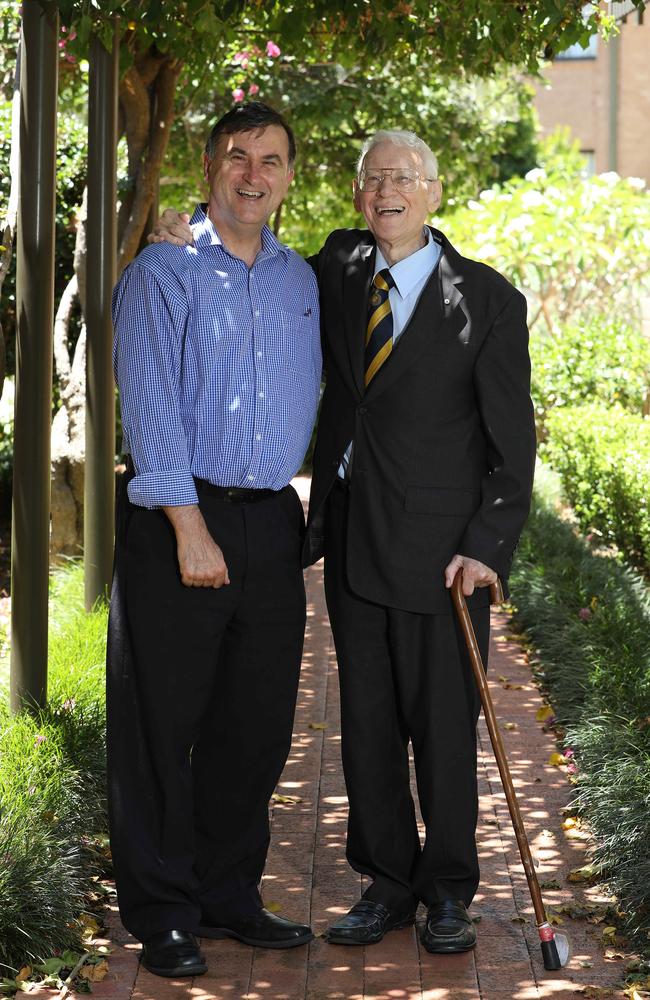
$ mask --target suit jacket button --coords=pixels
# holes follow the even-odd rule
[[[363,415],[367,413],[367,407],[363,406],[359,406],[357,409],[357,413],[360,415]]]

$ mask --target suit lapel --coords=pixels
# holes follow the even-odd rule
[[[425,348],[434,353],[438,347],[442,352],[450,339],[458,335],[468,321],[462,309],[463,298],[462,287],[463,278],[456,269],[453,259],[455,252],[443,236],[443,248],[438,265],[426,284],[406,326],[388,358],[370,384],[366,393],[368,399],[375,397],[399,378],[416,360]]]
[[[345,266],[343,276],[343,297],[346,338],[350,367],[354,383],[360,396],[364,393],[364,366],[365,332],[367,324],[367,307],[370,285],[373,273],[372,262],[375,246],[374,242],[360,243],[351,259]]]

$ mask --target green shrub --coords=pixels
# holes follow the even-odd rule
[[[531,334],[532,392],[539,429],[545,437],[544,423],[547,413],[554,408],[598,402],[608,406],[616,404],[638,414],[642,412],[646,396],[650,389],[650,340],[620,320],[598,317],[591,320],[564,327],[559,333],[554,335],[538,325]]]
[[[49,651],[49,701],[44,709],[11,717],[6,702],[0,705],[0,963],[6,971],[49,957],[54,950],[79,945],[80,928],[77,919],[95,885],[94,877],[103,871],[107,862],[101,846],[106,832],[104,666],[106,623],[106,608],[102,605],[88,615],[83,609],[83,571],[81,565],[75,563],[53,574],[51,586],[51,621]]]
[[[516,555],[511,582],[515,626],[526,632],[535,651],[533,665],[561,726],[567,727],[563,745],[574,752],[577,805],[589,823],[595,839],[594,859],[607,883],[618,897],[627,929],[647,955],[650,951],[650,600],[650,594],[641,577],[615,557],[598,550],[577,534],[574,525],[557,514],[554,501],[558,494],[557,478],[542,466],[530,517]]]
[[[650,564],[650,419],[628,413],[618,405],[607,408],[597,405],[556,409],[548,415],[546,426],[548,437],[543,449],[544,455],[561,476],[566,496],[571,504],[582,527],[596,530],[607,543],[614,543],[631,562],[647,569]]]

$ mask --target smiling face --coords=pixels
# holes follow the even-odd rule
[[[393,262],[414,252],[423,245],[423,227],[428,216],[434,212],[440,204],[442,189],[440,180],[428,181],[420,178],[414,191],[406,193],[395,188],[391,174],[386,174],[377,191],[361,191],[354,181],[354,203],[357,210],[363,213],[367,224],[382,249],[390,249],[389,255]],[[427,173],[419,153],[415,149],[386,140],[378,143],[370,149],[362,164],[364,170],[380,171],[387,168],[408,168],[417,172],[424,178]]]
[[[209,185],[209,215],[223,237],[225,233],[247,237],[260,232],[263,226],[285,197],[293,176],[293,168],[289,166],[289,151],[287,134],[281,126],[271,125],[261,129],[220,135],[213,159],[204,158],[204,176]]]

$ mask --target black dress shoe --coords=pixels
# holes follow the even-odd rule
[[[170,930],[155,934],[143,943],[141,959],[141,964],[149,971],[157,975],[167,977],[197,976],[207,972],[207,966],[193,934],[182,930]]]
[[[412,925],[415,919],[415,911],[405,912],[392,912],[381,903],[367,899],[360,899],[347,914],[338,920],[327,929],[326,936],[328,943],[350,945],[364,945],[379,942],[388,931]]]
[[[227,937],[233,938],[251,946],[278,949],[290,948],[305,944],[312,940],[314,936],[310,926],[296,923],[261,908],[257,913],[232,916],[222,921],[205,923],[200,926],[198,932],[201,937],[216,939]]]
[[[467,911],[463,901],[445,900],[428,909],[426,925],[422,937],[422,942],[426,950],[432,953],[451,953],[468,951],[476,945],[476,931],[472,920]]]

